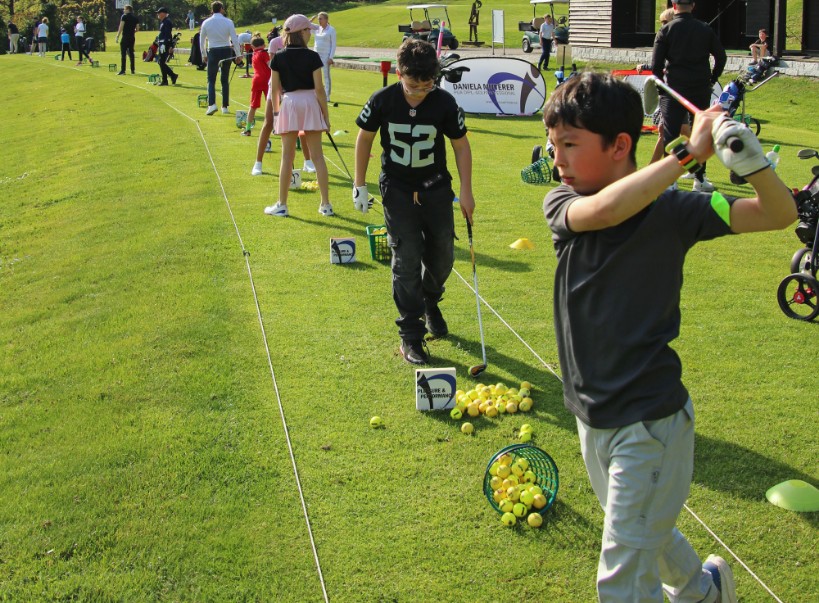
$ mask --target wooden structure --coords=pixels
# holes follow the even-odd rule
[[[571,0],[569,20],[572,44],[576,46],[614,48],[652,47],[657,27],[656,5],[654,0]],[[745,49],[756,39],[759,29],[767,29],[773,40],[774,54],[784,55],[785,35],[786,0],[701,0],[695,7],[694,14],[698,19],[710,23],[726,48]],[[819,0],[804,0],[801,54],[819,56]]]

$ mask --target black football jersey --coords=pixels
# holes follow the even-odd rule
[[[438,88],[431,91],[417,107],[413,108],[407,103],[402,90],[403,85],[399,82],[375,92],[365,105],[356,120],[356,124],[362,129],[372,132],[380,130],[381,145],[383,150],[381,158],[382,177],[404,188],[412,190],[428,190],[450,185],[451,177],[447,169],[445,136],[451,139],[462,138],[467,132],[464,114],[453,96],[448,92]]]

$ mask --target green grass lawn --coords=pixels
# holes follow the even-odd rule
[[[0,134],[0,386],[0,600],[319,601],[323,595],[282,422],[284,414],[326,589],[332,601],[592,601],[602,516],[585,475],[572,416],[563,408],[552,322],[552,281],[555,259],[540,203],[550,186],[523,185],[519,174],[544,136],[539,118],[468,117],[477,203],[475,239],[481,294],[507,324],[483,308],[489,366],[482,381],[535,384],[535,409],[528,414],[476,421],[476,435],[466,437],[446,414],[418,413],[414,403],[414,371],[399,356],[389,267],[367,257],[364,229],[380,217],[353,212],[349,182],[332,147],[326,146],[336,218],[318,216],[318,192],[294,191],[288,221],[266,217],[261,209],[275,201],[279,148],[265,158],[265,176],[250,178],[257,137],[241,138],[232,115],[206,117],[195,101],[205,87],[204,73],[182,66],[177,87],[159,88],[146,84],[157,65],[140,63],[141,76],[118,77],[106,69],[119,55],[99,53],[100,70],[28,56],[0,57],[5,126]],[[818,484],[814,354],[818,326],[789,320],[778,309],[774,293],[800,243],[791,230],[726,238],[695,247],[686,267],[681,336],[676,343],[698,414],[696,467],[688,507],[784,601],[808,601],[817,597],[817,514],[798,515],[768,504],[763,493],[774,484],[794,477]],[[560,470],[560,493],[541,530],[504,528],[480,491],[485,465],[525,421],[535,426],[535,443],[552,454]],[[794,157],[801,146],[819,147],[819,129],[814,104],[819,82],[780,77],[748,97],[748,109],[763,120],[762,144],[782,144],[780,174],[791,187],[806,183],[810,165]],[[436,366],[455,366],[460,386],[472,383],[465,371],[481,357],[465,229],[458,218],[455,269],[442,306],[453,336],[429,344]],[[356,114],[381,81],[381,74],[335,70],[331,127],[347,166],[352,167]],[[770,596],[688,511],[678,523],[701,555],[717,552],[732,562],[742,602],[770,601]],[[329,237],[354,236],[365,250],[351,266],[330,265]],[[250,80],[233,78],[231,110],[246,109]],[[730,184],[726,170],[712,160],[708,175],[729,195],[747,190]],[[520,236],[535,243],[532,252],[508,248]],[[645,164],[655,139],[647,135],[638,150]],[[369,418],[382,415],[386,429],[370,430]],[[376,182],[378,161],[372,160],[367,181]]]

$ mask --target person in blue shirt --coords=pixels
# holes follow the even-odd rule
[[[65,61],[64,60],[66,52],[68,52],[69,60],[73,60],[71,52],[70,41],[70,35],[64,28],[60,28],[61,35],[60,35],[62,47],[61,60]]]

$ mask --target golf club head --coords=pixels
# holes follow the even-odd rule
[[[797,157],[800,159],[809,159],[815,157],[819,154],[816,150],[810,149],[800,149],[797,153]]]
[[[657,85],[657,78],[652,76],[647,78],[644,84],[642,97],[643,109],[645,115],[652,115],[657,111],[659,104],[659,95]]]
[[[470,376],[475,377],[479,376],[481,374],[486,370],[487,366],[486,364],[479,364],[469,368],[469,372]]]

